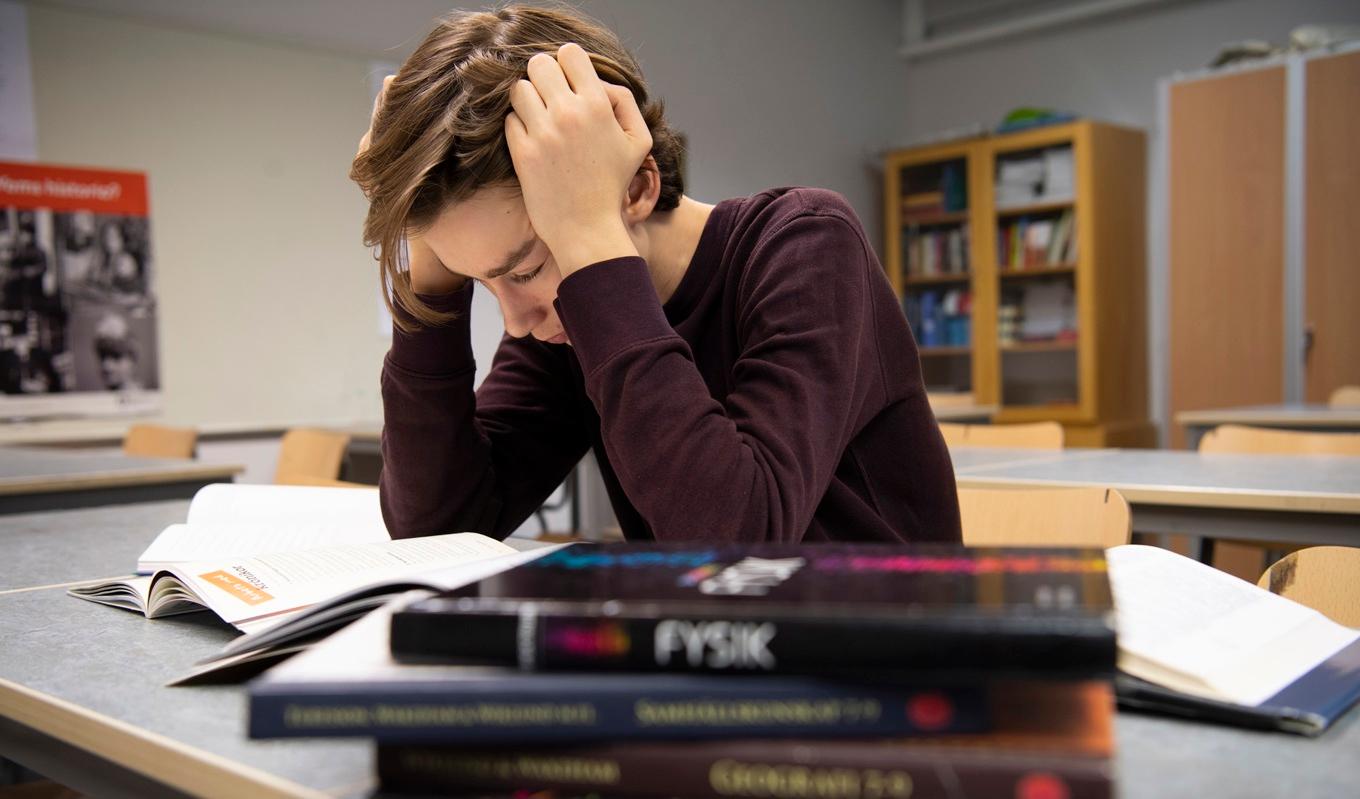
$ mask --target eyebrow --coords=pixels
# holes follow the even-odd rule
[[[537,244],[537,239],[532,237],[523,243],[506,257],[501,264],[487,273],[485,279],[495,279],[511,271],[520,265]]]

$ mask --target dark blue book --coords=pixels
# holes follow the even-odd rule
[[[384,609],[253,681],[249,690],[249,734],[253,738],[362,736],[393,743],[559,743],[609,739],[694,740],[742,737],[898,737],[986,731],[990,724],[988,685],[981,681],[935,678],[912,680],[830,680],[807,676],[758,675],[741,677],[652,673],[533,673],[500,666],[397,664],[386,651],[389,616]]]
[[[938,545],[831,544],[708,545],[691,543],[569,547],[398,610],[392,621],[391,650],[398,659],[409,662],[478,659],[533,670],[590,670],[825,674],[971,671],[1077,677],[1113,674],[1115,662],[1114,614],[1104,555],[1100,550],[1024,549],[971,549]]]

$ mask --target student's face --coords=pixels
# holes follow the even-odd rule
[[[553,306],[561,276],[552,255],[533,230],[520,195],[516,189],[492,187],[479,190],[470,199],[448,206],[424,235],[424,239],[446,268],[457,274],[475,279],[493,294],[499,302],[507,333],[516,338],[532,335],[539,340],[552,343],[568,343],[564,329]]]

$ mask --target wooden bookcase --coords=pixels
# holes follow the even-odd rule
[[[933,390],[971,393],[976,403],[998,405],[997,423],[1056,420],[1063,424],[1070,446],[1145,446],[1154,444],[1155,432],[1147,418],[1145,290],[1145,144],[1142,132],[1088,120],[889,153],[885,165],[885,269],[916,330],[926,384]],[[1031,175],[1040,163],[1043,189],[1030,199],[1017,192],[1017,175]],[[960,268],[948,251],[961,240],[967,249],[966,268]],[[1007,176],[1004,196],[998,196],[998,179]]]

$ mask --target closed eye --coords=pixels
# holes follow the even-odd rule
[[[533,280],[542,270],[544,265],[541,264],[530,272],[516,274],[512,273],[507,276],[510,281],[519,284],[527,283]]]

